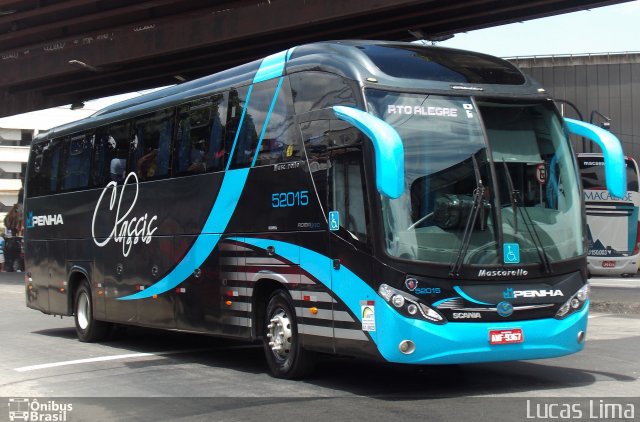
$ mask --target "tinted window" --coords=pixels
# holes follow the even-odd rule
[[[252,86],[252,90],[245,105],[246,109],[242,124],[237,134],[237,139],[233,148],[230,167],[231,169],[247,167],[251,166],[260,140],[264,137],[263,128],[266,133],[265,123],[275,95],[277,95],[278,79],[273,79]]]
[[[48,193],[53,194],[59,192],[59,182],[61,178],[61,164],[65,142],[65,138],[59,138],[53,140],[49,145],[49,155],[50,159],[49,163],[50,167],[48,189]]]
[[[333,151],[331,155],[330,186],[331,191],[330,198],[330,207],[332,211],[339,211],[340,227],[348,231],[351,237],[360,242],[367,243],[367,223],[365,187],[362,160],[362,154],[360,148],[346,148]]]
[[[332,74],[323,72],[301,72],[289,76],[295,107],[296,113],[299,114],[305,113],[311,110],[326,108],[335,105],[344,105],[355,106],[356,102],[354,91],[350,81],[342,77]]]
[[[139,118],[135,121],[134,134],[134,141],[132,144],[132,157],[131,162],[135,164],[135,171],[140,181],[161,178],[167,176],[169,172],[169,168],[174,111],[173,109],[162,110]]]
[[[337,120],[319,120],[302,123],[300,127],[312,177],[317,191],[320,203],[325,212],[331,208],[328,189],[329,169],[336,163],[335,159],[339,157],[338,151],[360,152],[359,148],[345,148],[349,146],[356,146],[362,142],[356,129],[343,121]],[[334,170],[335,177],[339,179],[342,187],[349,180],[350,176],[345,176],[350,170],[346,167]],[[334,188],[334,203],[345,200],[344,192],[336,197]],[[342,206],[342,210],[347,209]]]
[[[302,155],[299,134],[295,127],[293,119],[293,106],[289,89],[288,84],[284,82],[278,93],[277,97],[273,106],[267,126],[263,130],[262,138],[259,142],[259,150],[255,165],[261,165],[272,164],[289,161],[300,160]]]
[[[73,135],[66,140],[63,156],[60,189],[64,191],[74,190],[88,187],[90,176],[91,156],[93,140],[93,134],[91,133]]]
[[[136,150],[136,142],[131,142],[132,135],[130,131],[130,126],[129,122],[120,122],[107,127],[99,128],[96,133],[95,149],[93,173],[95,186],[104,186],[111,181],[119,183],[123,183],[128,168],[135,172],[135,166],[128,165],[130,149]]]
[[[229,98],[227,114],[227,123],[225,135],[225,152],[226,160],[232,160],[229,156],[233,152],[235,138],[243,144],[251,143],[250,137],[252,133],[257,137],[252,120],[248,124],[244,124],[240,131],[239,125],[243,115],[249,91],[249,87],[243,87],[231,90],[229,94]],[[251,126],[251,130],[246,129]]]
[[[52,152],[51,147],[52,141],[46,141],[33,145],[31,155],[28,178],[28,197],[32,197],[50,194],[51,190]]]
[[[368,45],[359,47],[383,72],[393,77],[428,80],[456,83],[496,84],[519,85],[524,84],[525,80],[520,71],[514,66],[508,62],[495,57],[477,53],[433,47],[415,46],[394,46]]]
[[[585,189],[594,190],[605,190],[606,188],[605,169],[603,157],[579,157],[578,160],[583,187]],[[625,160],[627,183],[627,191],[631,191],[638,192],[639,188],[638,183],[638,175],[636,172],[636,167],[632,160]]]
[[[176,144],[176,172],[180,175],[222,170],[224,166],[225,147],[223,142],[227,112],[227,93],[201,99],[180,106]]]
[[[310,171],[318,194],[319,201],[326,215],[327,211],[327,182],[329,159],[328,149],[329,145],[329,133],[330,129],[329,120],[320,120],[302,123],[300,126],[308,159]]]

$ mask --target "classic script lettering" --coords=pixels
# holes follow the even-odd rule
[[[148,244],[151,242],[153,233],[158,229],[154,224],[157,219],[157,214],[151,217],[146,213],[142,216],[129,218],[136,204],[139,190],[138,185],[138,179],[135,173],[132,172],[127,175],[118,196],[117,182],[113,181],[107,184],[100,196],[95,208],[92,221],[92,234],[96,245],[102,247],[106,246],[112,240],[116,243],[121,243],[123,256],[127,257],[129,254],[133,245],[141,242]],[[95,227],[96,221],[96,217],[103,201],[108,192],[110,192],[109,211],[113,212],[116,205],[112,228],[110,233],[104,240],[100,241],[96,238]],[[123,212],[122,207],[122,203],[125,192],[135,186],[135,195],[133,200],[127,210]]]

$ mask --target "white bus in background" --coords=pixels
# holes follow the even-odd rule
[[[625,162],[627,173],[627,192],[623,198],[612,196],[606,188],[603,155],[598,153],[581,153],[577,155],[584,192],[584,199],[586,211],[588,246],[588,271],[593,275],[628,276],[636,273],[638,268],[638,260],[640,252],[640,235],[639,214],[640,200],[638,166],[635,160],[630,157],[625,157]]]

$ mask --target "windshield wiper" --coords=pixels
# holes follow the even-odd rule
[[[512,213],[514,217],[514,231],[517,235],[518,231],[517,210],[519,209],[518,205],[519,195],[519,191],[515,189],[512,178],[511,177],[510,172],[506,163],[503,158],[503,164],[505,173],[507,177],[507,183],[510,194],[510,198],[512,209]]]
[[[476,187],[473,193],[473,199],[472,208],[467,219],[464,230],[460,249],[453,265],[449,273],[450,277],[458,277],[464,258],[466,255],[477,218],[479,213],[481,213],[481,229],[484,230],[484,211],[483,200],[485,188],[482,181],[478,164],[474,155],[471,156],[474,169],[474,174],[476,182]]]
[[[507,179],[508,188],[509,188],[514,220],[514,232],[516,235],[518,231],[517,216],[519,211],[521,212],[525,221],[525,226],[529,235],[535,247],[540,260],[547,274],[552,272],[549,259],[539,237],[533,221],[530,216],[526,207],[520,207],[519,203],[520,199],[520,191],[515,188],[513,182],[507,163],[503,160],[504,169]]]

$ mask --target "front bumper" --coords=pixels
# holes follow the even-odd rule
[[[425,321],[412,319],[401,316],[390,307],[381,306],[377,318],[385,318],[377,323],[378,331],[371,333],[383,357],[390,362],[414,364],[453,364],[551,358],[576,353],[584,348],[584,341],[578,342],[579,332],[586,333],[589,301],[579,311],[561,320],[552,318],[523,321],[497,322],[479,322],[467,323],[459,322],[436,325]],[[497,329],[512,329],[519,328],[523,331],[524,342],[515,344],[491,345],[489,341],[489,331]],[[415,345],[415,351],[410,354],[400,353],[399,344],[404,340],[411,340]]]

